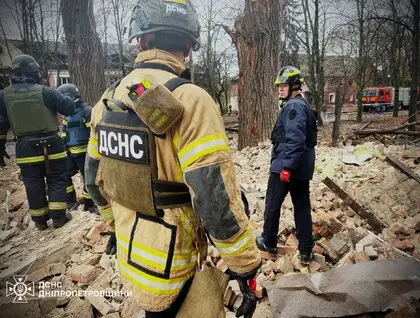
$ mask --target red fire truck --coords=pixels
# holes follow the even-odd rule
[[[395,87],[371,87],[363,90],[362,101],[364,111],[375,110],[379,112],[382,112],[389,108],[393,108],[395,101]],[[400,87],[399,90],[399,95],[398,102],[401,107],[408,107],[409,103],[410,88]]]

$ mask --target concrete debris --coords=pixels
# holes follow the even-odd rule
[[[325,146],[321,143],[317,148],[316,172],[311,183],[311,199],[314,239],[314,260],[307,266],[301,265],[294,221],[294,210],[291,198],[287,196],[281,210],[280,226],[278,236],[277,255],[262,254],[265,260],[257,276],[256,294],[259,299],[254,317],[272,317],[270,302],[267,298],[266,284],[301,275],[321,275],[344,267],[365,266],[380,260],[420,257],[420,185],[383,160],[388,155],[398,156],[399,160],[418,173],[418,169],[412,166],[413,157],[408,153],[402,158],[404,147],[394,145],[387,147],[372,142],[357,146],[341,146],[333,149]],[[100,235],[107,230],[100,217],[79,210],[73,212],[73,220],[61,229],[40,232],[35,230],[29,214],[23,184],[17,179],[18,167],[8,166],[0,174],[11,178],[0,191],[0,281],[3,285],[12,275],[23,274],[30,267],[28,280],[40,281],[61,282],[66,290],[89,289],[97,291],[124,291],[125,287],[116,266],[115,258],[103,254],[109,236]],[[37,302],[20,307],[22,316],[32,317],[27,313],[33,313],[47,317],[98,317],[113,318],[144,317],[144,313],[131,297],[116,295],[84,299],[63,297],[49,301]],[[265,199],[270,160],[271,142],[260,143],[257,147],[235,151],[237,136],[229,136],[238,175],[238,181],[246,192],[252,214],[251,223],[255,235],[261,235],[264,222]],[[232,281],[225,293],[225,302],[229,307],[225,316],[236,316],[231,310],[237,310],[243,296]],[[223,271],[228,269],[216,247],[209,246],[207,262]],[[346,195],[339,191],[333,192],[321,181],[328,176]],[[0,303],[0,312],[16,316],[14,311],[9,311],[11,304]],[[76,175],[75,186],[78,192],[82,191],[81,177]],[[378,224],[381,229],[377,236],[371,232]],[[75,311],[76,307],[84,308],[83,312]],[[5,296],[3,290],[0,296]]]
[[[67,275],[71,280],[82,283],[89,283],[93,281],[97,276],[97,272],[94,266],[90,265],[77,265],[73,267],[68,271]]]

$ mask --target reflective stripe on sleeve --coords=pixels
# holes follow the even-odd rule
[[[180,165],[182,170],[184,170],[193,163],[198,160],[204,156],[221,150],[230,151],[228,144],[228,140],[226,135],[221,134],[217,135],[211,135],[201,138],[190,143],[181,149],[178,153],[178,157]]]

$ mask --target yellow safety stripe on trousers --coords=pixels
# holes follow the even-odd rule
[[[7,137],[7,135],[5,135],[1,134],[0,136],[0,140],[6,139]]]
[[[70,193],[75,191],[74,186],[75,185],[70,185],[72,186],[67,186],[66,189],[66,193]]]
[[[98,151],[98,142],[96,139],[90,138],[89,137],[88,149],[87,147],[88,154],[90,157],[96,160],[100,160],[101,158],[101,156],[99,152]]]
[[[91,197],[89,193],[84,191],[83,192],[83,197],[87,199],[91,199]]]
[[[63,125],[67,125],[68,123],[66,119],[63,119],[62,123]]]
[[[48,208],[51,210],[65,210],[67,207],[67,203],[65,202],[49,202],[48,204]]]
[[[67,133],[65,132],[61,132],[60,135],[61,138],[63,138],[67,137]]]
[[[178,152],[179,161],[181,165],[181,169],[184,170],[193,163],[204,156],[213,153],[217,151],[223,150],[230,151],[228,144],[228,140],[225,134],[219,134],[217,135],[210,135],[199,139],[192,142],[188,144]]]
[[[88,129],[89,128],[91,127],[91,122],[86,122],[85,125]]]
[[[135,255],[139,259],[145,263],[149,265],[157,268],[161,270],[165,269],[168,257],[168,253],[163,252],[146,246],[137,242],[132,242],[132,256]],[[176,266],[180,269],[191,267],[193,263],[197,260],[196,256],[192,250],[190,253],[183,254],[175,253],[173,257],[172,267]],[[119,244],[128,251],[129,239],[125,237],[118,232],[116,232],[117,242]]]
[[[251,229],[249,225],[248,228],[233,242],[228,243],[222,242],[218,242],[217,240],[213,240],[218,250],[222,256],[233,256],[238,255],[248,248],[248,247],[252,245],[254,240],[253,234]]]
[[[45,160],[45,156],[41,155],[42,156],[24,157],[20,158],[16,158],[16,160],[17,164],[21,164],[32,163],[42,162]],[[62,159],[67,157],[67,153],[66,152],[63,152],[59,153],[48,155],[48,159],[51,160],[55,160]]]
[[[45,215],[49,212],[48,211],[47,207],[42,207],[44,208],[36,209],[29,209],[29,212],[31,216],[37,217]]]
[[[79,154],[87,152],[87,145],[84,145],[80,146],[70,146],[69,149],[70,153],[73,154]]]
[[[102,218],[106,221],[110,221],[114,219],[113,212],[112,213],[112,208],[108,208],[106,209],[100,210],[100,214]]]
[[[156,295],[178,295],[186,281],[194,275],[195,271],[194,269],[188,274],[178,278],[174,278],[164,279],[149,275],[127,264],[125,260],[122,259],[122,255],[118,255],[118,258],[117,258],[121,275],[131,283],[138,286],[138,287]]]

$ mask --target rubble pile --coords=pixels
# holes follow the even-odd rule
[[[402,146],[392,146],[385,148],[380,143],[366,143],[358,146],[343,146],[339,148],[318,147],[314,179],[311,183],[311,198],[314,236],[316,244],[314,248],[315,258],[308,267],[301,266],[299,262],[293,215],[293,206],[289,195],[282,206],[277,253],[277,259],[271,259],[269,255],[263,255],[266,259],[257,280],[257,288],[261,289],[265,280],[274,281],[282,275],[292,275],[296,273],[307,273],[322,272],[348,264],[353,264],[375,260],[394,259],[404,257],[415,257],[420,260],[420,184],[394,168],[385,161],[385,156],[393,154],[420,176],[420,166],[413,161],[420,155],[418,150],[406,149]],[[269,171],[271,143],[267,141],[254,148],[246,148],[233,154],[241,187],[245,189],[253,213],[251,220],[257,236],[262,233],[265,194]],[[367,221],[342,200],[322,182],[327,177],[331,178],[369,213],[375,215],[385,225],[382,233],[375,234]],[[231,143],[236,145],[236,137],[231,137]]]
[[[420,259],[420,184],[385,161],[386,156],[393,155],[419,175],[420,165],[413,161],[420,155],[414,148],[406,149],[402,146],[392,146],[385,148],[380,143],[366,143],[358,146],[344,146],[334,149],[321,145],[317,149],[317,158],[314,179],[311,183],[311,197],[314,235],[316,244],[314,248],[315,257],[309,266],[302,266],[299,261],[292,203],[288,195],[282,207],[276,259],[264,254],[264,263],[258,274],[256,294],[259,300],[254,317],[273,317],[264,284],[284,276],[306,273],[325,272],[341,266],[379,260],[415,257]],[[108,318],[142,317],[145,313],[140,311],[132,298],[124,296],[125,289],[116,266],[115,258],[103,254],[109,236],[101,234],[106,229],[99,216],[84,212],[81,207],[73,213],[73,220],[63,228],[41,232],[35,230],[29,216],[24,187],[19,178],[19,168],[9,164],[1,173],[2,186],[0,190],[0,281],[3,287],[16,274],[29,275],[27,281],[60,283],[60,291],[92,290],[106,292],[104,297],[60,297],[46,298],[28,297],[28,303],[13,307],[13,297],[0,297],[0,311],[9,317],[104,317]],[[262,233],[265,195],[269,170],[271,144],[268,140],[256,147],[233,152],[239,183],[245,191],[251,208],[251,224],[257,236]],[[368,220],[350,207],[349,201],[340,199],[323,181],[327,176],[332,180],[367,212],[376,216],[384,226],[383,231],[375,233]],[[230,281],[224,297],[228,317],[233,317],[242,300],[242,295],[236,282]],[[216,248],[210,245],[207,261],[223,271],[227,269]],[[237,142],[237,135],[229,135],[233,150]],[[76,177],[75,186],[81,194],[80,177]],[[121,291],[123,296],[113,295],[111,291]],[[0,296],[5,296],[6,290],[0,290]]]

